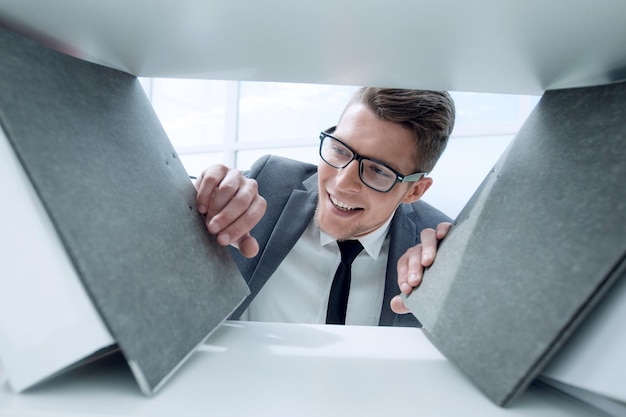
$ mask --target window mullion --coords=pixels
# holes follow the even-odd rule
[[[224,164],[230,167],[236,167],[237,138],[238,134],[239,108],[240,88],[240,81],[233,82],[229,82],[227,93],[225,118],[226,116],[223,152],[223,160]]]

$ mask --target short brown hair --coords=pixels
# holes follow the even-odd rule
[[[445,91],[390,89],[367,87],[362,87],[354,95],[347,107],[356,102],[364,104],[377,115],[380,119],[400,124],[411,130],[414,134],[417,147],[416,152],[417,168],[426,172],[430,172],[445,149],[449,137],[453,130],[455,118],[455,105],[449,93]]]

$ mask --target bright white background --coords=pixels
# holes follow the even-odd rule
[[[348,100],[357,87],[304,84],[144,78],[141,81],[161,121],[189,174],[196,177],[206,165],[219,162],[240,169],[247,169],[261,155],[272,153],[314,163],[318,162],[317,146],[319,132],[335,124]],[[495,94],[452,92],[458,113],[455,128],[447,148],[431,175],[435,182],[423,199],[455,218],[513,138],[540,97]]]

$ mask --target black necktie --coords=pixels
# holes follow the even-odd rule
[[[347,240],[343,241],[337,241],[341,254],[341,260],[334,277],[330,292],[326,322],[328,324],[345,324],[345,320],[351,279],[351,264],[363,248],[358,240]]]

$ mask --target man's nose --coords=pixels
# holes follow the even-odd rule
[[[359,190],[362,184],[359,175],[359,161],[355,159],[349,163],[346,167],[338,170],[336,177],[336,185],[343,190]]]

